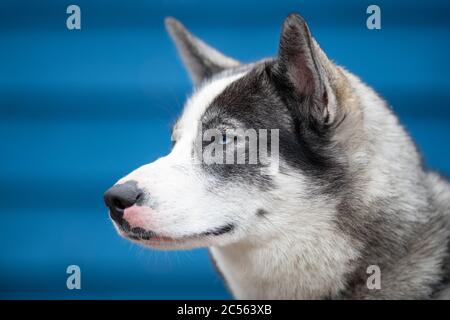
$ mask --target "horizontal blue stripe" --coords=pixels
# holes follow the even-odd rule
[[[447,146],[450,135],[450,65],[448,57],[450,50],[450,1],[438,0],[376,1],[382,10],[382,31],[369,31],[365,25],[367,1],[230,0],[158,1],[78,0],[82,13],[82,31],[66,30],[66,7],[70,2],[54,0],[2,0],[0,4],[0,214],[0,299],[11,298],[27,299],[42,298],[78,299],[83,298],[159,299],[168,298],[213,299],[230,297],[210,261],[204,249],[185,252],[165,252],[143,249],[119,238],[109,220],[102,198],[103,192],[118,179],[132,170],[167,153],[170,148],[170,126],[180,112],[191,87],[190,81],[163,26],[164,16],[177,16],[196,34],[229,55],[246,62],[276,54],[281,23],[285,15],[297,10],[305,16],[314,35],[331,59],[352,71],[377,90],[394,109],[423,152],[427,165],[446,174],[450,174],[450,150]],[[82,291],[66,290],[66,266],[77,263],[82,268]]]

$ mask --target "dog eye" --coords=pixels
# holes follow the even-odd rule
[[[218,143],[222,145],[225,145],[231,143],[229,142],[234,142],[235,146],[236,145],[238,141],[238,137],[236,135],[232,134],[228,133],[230,134],[222,134],[220,139]]]
[[[230,134],[223,134],[221,138],[221,142],[220,140],[219,143],[225,145],[225,144],[229,144],[230,142],[234,142],[236,144],[238,140],[238,137],[236,135]]]
[[[231,136],[230,138],[227,134],[223,134],[222,133],[221,138],[218,143],[224,145],[230,143],[232,141]]]

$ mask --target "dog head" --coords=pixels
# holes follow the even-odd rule
[[[345,140],[344,132],[339,129],[347,114],[342,104],[345,94],[339,69],[332,64],[313,39],[306,23],[299,15],[293,14],[286,18],[282,28],[277,57],[245,65],[222,54],[191,34],[181,23],[171,18],[166,18],[166,26],[196,87],[173,129],[172,137],[174,144],[170,153],[152,163],[142,166],[118,181],[104,196],[111,217],[120,234],[134,241],[157,248],[188,248],[202,246],[221,246],[246,239],[252,241],[267,241],[288,229],[295,218],[298,233],[308,236],[329,217],[320,213],[324,206],[333,206],[329,192],[345,179],[345,151],[340,146],[339,140]],[[263,157],[265,151],[271,156]]]

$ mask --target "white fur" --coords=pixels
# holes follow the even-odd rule
[[[197,134],[198,126],[202,116],[212,101],[227,87],[232,83],[245,75],[247,73],[243,72],[209,82],[204,85],[188,99],[181,117],[178,121],[172,139],[177,141],[174,151],[178,154],[178,149],[183,149],[183,153],[187,152],[190,156],[190,151]]]
[[[196,137],[199,120],[212,100],[233,82],[242,77],[245,73],[235,75],[218,79],[203,86],[188,100],[183,113],[176,126],[173,138],[178,141],[170,154],[138,169],[122,179],[118,183],[134,180],[149,194],[155,207],[154,214],[143,218],[146,228],[163,236],[179,239],[178,243],[164,244],[147,241],[149,245],[159,248],[187,248],[199,246],[210,246],[214,257],[236,297],[241,298],[317,298],[329,294],[336,294],[344,285],[342,281],[344,272],[348,271],[349,261],[357,256],[346,237],[337,231],[332,219],[336,210],[333,199],[318,196],[314,189],[314,183],[285,164],[280,164],[289,175],[278,171],[272,176],[276,185],[273,191],[264,192],[256,188],[234,182],[229,186],[209,176],[205,176],[201,168],[193,163],[191,157],[192,146]],[[188,235],[197,234],[232,222],[237,226],[233,233],[217,237],[197,238]],[[255,214],[261,208],[269,213],[262,218]]]
[[[197,129],[201,117],[212,100],[229,85],[246,74],[239,73],[210,82],[201,87],[188,101],[174,132],[174,139],[178,140],[170,154],[152,163],[142,166],[117,182],[121,184],[131,180],[138,182],[138,187],[146,191],[150,196],[148,205],[155,207],[152,214],[147,214],[143,209],[143,228],[157,232],[159,235],[181,240],[177,245],[184,248],[205,245],[205,239],[199,239],[190,236],[209,231],[237,221],[239,218],[233,214],[240,211],[242,202],[246,202],[252,215],[257,209],[256,205],[246,200],[250,197],[256,197],[252,194],[241,192],[236,196],[235,191],[230,189],[226,186],[216,188],[217,193],[212,193],[208,190],[221,181],[215,181],[213,177],[204,175],[200,166],[193,161],[192,154],[193,145],[197,136]],[[223,203],[231,197],[240,198],[236,205],[231,204],[227,208],[223,208]],[[211,237],[211,244],[225,241],[220,237]],[[237,232],[234,237],[238,236]]]
[[[312,196],[314,183],[301,175],[294,174],[295,170],[282,164],[283,168],[291,174],[278,173],[274,178],[276,185],[276,190],[259,197],[260,204],[268,211],[268,215],[259,218],[248,232],[246,238],[237,243],[212,248],[211,250],[218,266],[224,275],[235,297],[240,299],[314,299],[337,294],[344,286],[344,274],[350,270],[350,261],[357,258],[357,253],[352,247],[348,238],[337,230],[333,222],[335,211],[335,201],[327,197]]]
[[[173,134],[177,143],[170,154],[138,169],[119,181],[119,184],[134,179],[140,188],[150,195],[149,206],[153,207],[152,213],[143,217],[144,228],[177,241],[166,243],[151,240],[140,242],[158,248],[175,248],[210,247],[214,258],[236,298],[245,299],[311,299],[337,296],[345,286],[346,276],[358,266],[354,263],[360,256],[359,243],[336,226],[338,200],[322,193],[317,183],[280,160],[280,169],[271,176],[276,187],[264,191],[255,186],[238,182],[226,183],[205,172],[192,158],[192,148],[197,135],[199,121],[210,103],[228,86],[246,74],[242,73],[214,80],[204,85],[189,99]],[[356,77],[343,71],[354,91],[363,119],[358,128],[351,126],[353,133],[340,142],[348,147],[347,161],[354,172],[353,176],[361,187],[362,193],[353,195],[369,208],[372,201],[378,197],[387,194],[404,198],[404,194],[417,194],[420,182],[429,179],[431,184],[435,184],[436,191],[449,192],[443,184],[435,183],[420,170],[416,151],[408,136],[377,95]],[[424,206],[424,198],[408,197],[408,202],[402,203],[405,214],[398,218],[406,222],[425,222],[427,217],[419,214],[413,209]],[[415,281],[396,282],[403,277],[392,271],[391,287],[383,284],[388,296],[395,296],[397,286]],[[217,236],[195,236],[228,224],[233,224],[237,227],[232,232]],[[436,269],[440,260],[432,258],[423,262],[416,269]],[[448,196],[441,195],[439,200],[448,204]],[[262,216],[255,214],[262,208],[268,213]],[[409,260],[405,259],[399,265],[410,265]],[[396,210],[390,211],[386,210],[386,214],[397,214]],[[437,252],[437,258],[444,253]]]

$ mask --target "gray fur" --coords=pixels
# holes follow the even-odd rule
[[[278,56],[251,64],[243,65],[211,48],[195,37],[173,18],[166,20],[167,27],[197,87],[173,131],[174,140],[179,140],[170,154],[129,174],[118,182],[136,181],[139,188],[146,191],[145,203],[123,215],[134,217],[128,227],[149,240],[122,231],[122,235],[149,246],[167,249],[208,246],[213,259],[235,297],[246,299],[442,299],[450,297],[450,185],[446,180],[424,167],[417,147],[386,103],[370,88],[348,71],[330,61],[312,36],[305,21],[297,14],[286,17],[281,34]],[[276,175],[266,170],[267,164],[245,165],[191,165],[198,123],[205,129],[231,127],[279,130],[280,167]],[[381,269],[381,289],[369,289],[367,268],[374,265]]]
[[[449,233],[450,188],[448,183],[434,173],[423,168],[420,157],[413,143],[386,105],[374,92],[345,70],[331,63],[312,38],[306,24],[299,15],[291,15],[286,21],[282,31],[279,58],[276,62],[275,72],[282,76],[287,76],[292,85],[288,89],[312,97],[316,100],[327,99],[332,94],[337,101],[337,108],[333,117],[335,122],[343,121],[332,139],[338,141],[340,133],[350,140],[339,140],[333,148],[328,150],[331,157],[344,158],[345,174],[337,176],[338,184],[331,184],[329,179],[320,186],[331,191],[338,204],[335,215],[336,228],[350,237],[354,247],[359,253],[358,258],[351,262],[345,275],[346,286],[336,294],[321,297],[338,299],[385,298],[401,299],[438,297],[447,288],[449,280]],[[255,80],[248,75],[229,88],[230,94],[225,92],[215,100],[223,100],[229,103],[235,97],[248,92],[248,84]],[[369,265],[378,265],[382,271],[382,290],[369,290],[366,285],[367,274],[366,270]],[[390,151],[376,172],[367,173],[367,163],[371,161],[371,154],[381,147]],[[371,178],[371,173],[387,179],[381,194],[369,194],[367,186]],[[327,104],[320,101],[310,111],[300,110],[302,114],[308,113],[314,118],[330,122],[329,109],[316,107]],[[371,117],[364,116],[372,106],[364,105],[362,95],[371,100],[379,113]],[[242,111],[238,112],[233,117],[242,118]],[[258,214],[266,216],[266,211],[262,208]],[[225,104],[220,102],[212,105],[217,108]],[[363,119],[373,122],[362,126]],[[267,99],[267,93],[261,93],[262,99]],[[353,162],[357,152],[360,158]],[[261,101],[257,106],[261,110]],[[372,128],[374,132],[366,133]]]

